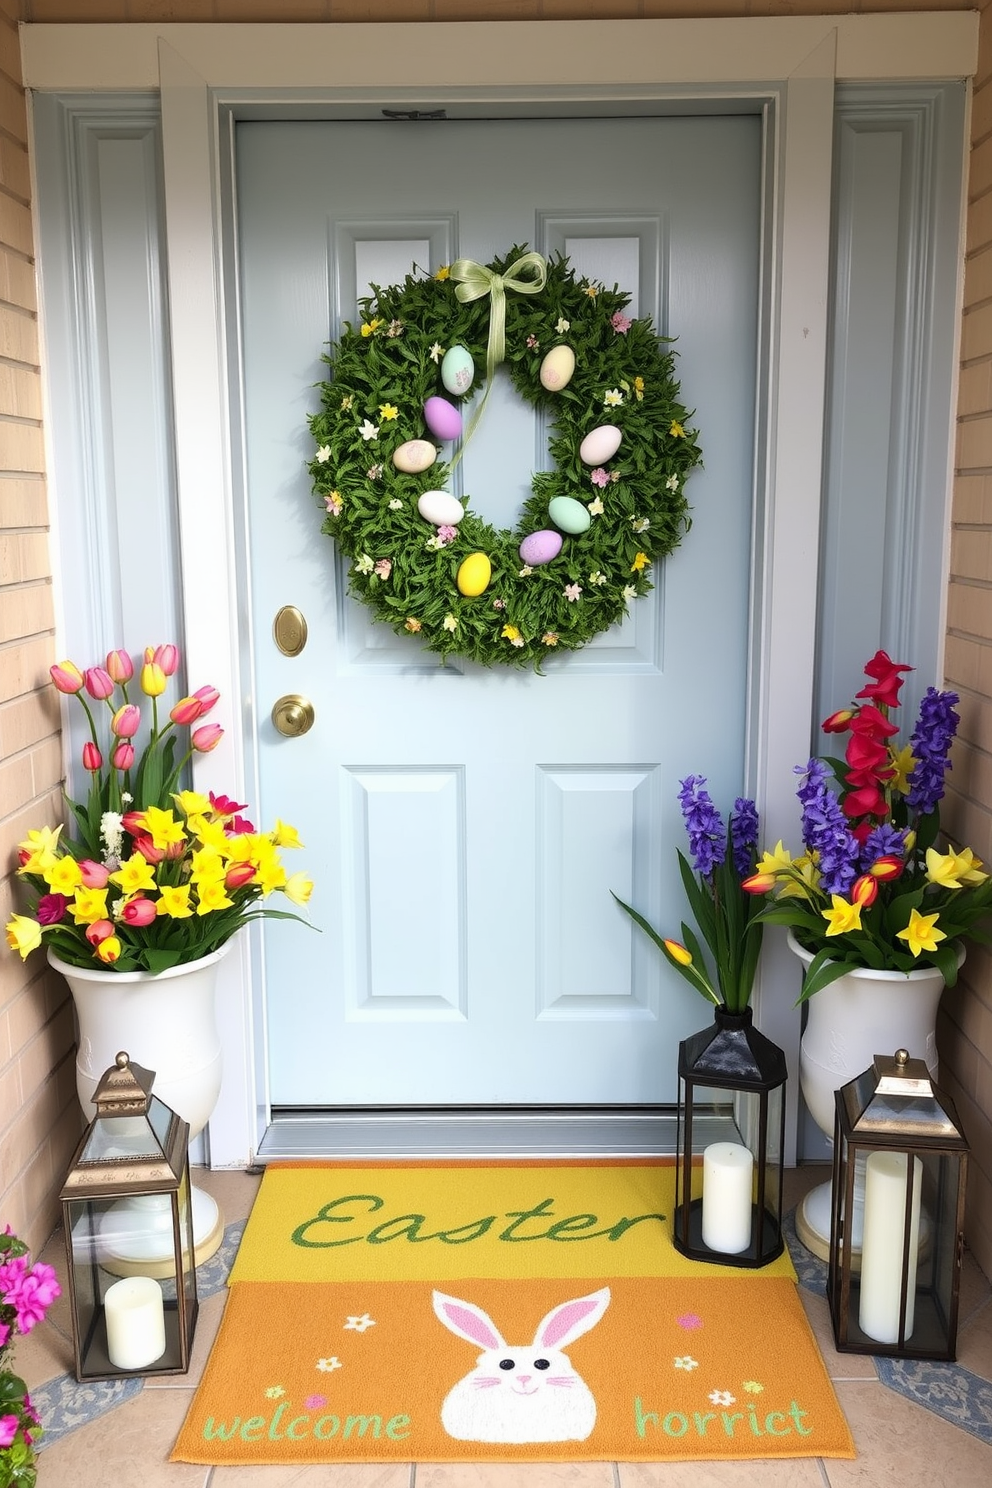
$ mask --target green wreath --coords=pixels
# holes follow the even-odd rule
[[[309,464],[314,491],[326,514],[322,526],[349,559],[350,590],[399,634],[413,633],[432,651],[481,663],[539,666],[550,652],[578,649],[625,615],[629,601],[651,589],[651,566],[675,549],[691,524],[683,485],[702,456],[674,377],[674,354],[647,320],[624,316],[630,296],[572,273],[564,256],[548,261],[518,245],[486,267],[464,259],[429,276],[419,271],[359,302],[361,317],[323,359],[333,368],[331,381],[320,383],[322,409],[308,420],[318,451]],[[498,530],[443,490],[461,454],[441,455],[452,426],[461,425],[463,449],[486,400],[468,402],[504,359],[514,387],[529,404],[551,410],[550,471],[536,473],[516,531]]]

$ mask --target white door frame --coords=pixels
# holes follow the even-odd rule
[[[25,85],[60,92],[153,90],[161,95],[178,503],[188,675],[208,679],[230,699],[243,699],[242,729],[230,728],[220,748],[197,762],[196,786],[257,798],[250,743],[255,702],[243,686],[253,638],[238,597],[244,491],[236,439],[239,359],[230,339],[224,202],[236,116],[378,117],[382,107],[446,107],[451,114],[647,113],[669,108],[761,111],[765,121],[765,250],[757,419],[756,509],[747,775],[769,841],[794,836],[793,765],[808,755],[812,715],[826,352],[834,85],[839,80],[947,80],[971,77],[977,64],[977,14],[924,14],[685,21],[549,22],[383,25],[21,25]],[[252,1161],[269,1118],[260,975],[254,948],[248,943],[226,963],[220,998],[225,1050],[225,1084],[209,1130],[212,1165],[238,1167]],[[755,1001],[763,1030],[785,1048],[795,1077],[799,1032],[793,965],[780,941],[772,936]],[[794,1113],[798,1081],[788,1083]]]

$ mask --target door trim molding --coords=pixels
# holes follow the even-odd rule
[[[239,604],[237,556],[243,508],[240,452],[230,434],[239,386],[239,348],[230,342],[230,286],[220,271],[227,252],[222,185],[230,177],[232,119],[263,114],[365,117],[402,98],[459,101],[459,111],[641,112],[677,109],[763,111],[765,122],[763,305],[757,422],[758,440],[748,775],[770,841],[791,836],[793,811],[781,785],[808,750],[811,723],[824,414],[835,78],[968,76],[977,62],[977,17],[947,12],[929,15],[784,18],[728,22],[514,23],[475,25],[434,23],[390,28],[390,55],[383,63],[380,26],[22,26],[24,79],[34,89],[156,90],[161,99],[177,489],[188,674],[208,678],[229,698],[243,698],[242,731],[232,729],[215,752],[197,761],[196,787],[257,794],[250,749],[253,700],[242,684],[253,637]],[[261,978],[253,942],[242,936],[238,954],[227,958],[218,998],[226,1049],[226,1081],[209,1131],[214,1166],[244,1166],[256,1154],[269,1119]],[[765,1031],[786,1049],[794,1077],[799,1054],[793,966],[784,945],[772,938],[755,1002]],[[793,1118],[799,1090],[793,1077],[788,1094]],[[366,81],[374,55],[376,82]]]

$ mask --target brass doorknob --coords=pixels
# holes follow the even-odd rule
[[[273,723],[278,732],[289,737],[297,737],[307,733],[314,723],[315,715],[313,706],[309,699],[299,694],[290,694],[280,697],[274,704],[271,713]]]

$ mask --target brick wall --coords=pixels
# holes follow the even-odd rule
[[[26,107],[20,74],[16,3],[0,0],[0,869],[8,870],[17,844],[31,827],[58,821],[61,756],[58,709],[46,681],[55,643],[44,464],[37,308],[32,235]],[[72,1058],[73,1030],[71,1008],[63,982],[37,956],[25,965],[16,957],[0,951],[0,1216],[37,1251],[52,1229],[59,1186],[79,1128]],[[0,913],[5,922],[13,905],[9,872],[0,877]]]
[[[958,442],[951,545],[946,682],[960,692],[962,724],[945,818],[956,837],[992,863],[992,576],[992,0],[620,0],[21,0],[0,0],[0,637],[0,865],[28,826],[56,819],[57,709],[41,688],[52,653],[52,604],[47,551],[25,125],[14,23],[160,21],[329,22],[637,18],[981,9],[981,60],[975,85]],[[75,1127],[68,1011],[39,967],[25,971],[9,957],[0,962],[0,1214],[30,1236],[44,1234],[53,1216],[51,1197]],[[955,1095],[972,1147],[968,1224],[970,1244],[987,1274],[992,1275],[992,954],[973,949],[957,989],[945,995],[939,1031],[942,1077]],[[10,910],[10,880],[0,878],[0,910]]]

